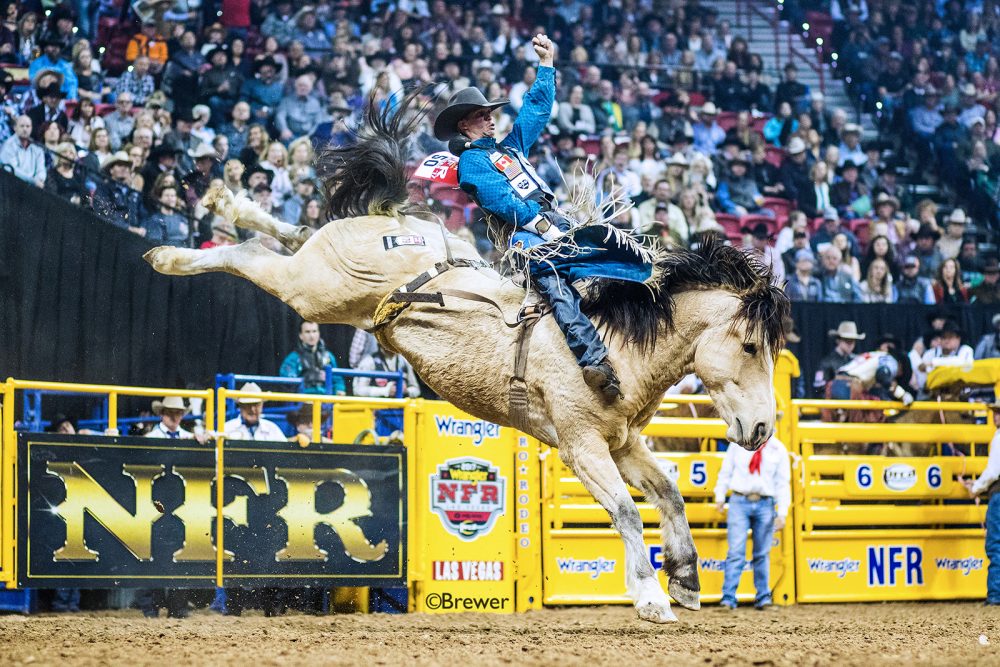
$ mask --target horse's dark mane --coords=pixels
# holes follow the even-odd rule
[[[748,324],[747,343],[752,342],[776,355],[783,343],[783,317],[789,313],[790,304],[783,291],[771,283],[772,271],[752,255],[726,244],[720,237],[712,235],[696,250],[671,249],[658,260],[653,281],[645,284],[616,281],[595,281],[589,288],[583,305],[584,311],[612,336],[619,335],[642,350],[652,351],[660,326],[673,327],[674,305],[673,294],[686,289],[721,289],[730,291],[741,299],[741,306],[733,326],[741,322]]]
[[[423,89],[417,88],[405,95],[395,109],[388,104],[380,109],[373,92],[368,98],[359,127],[354,132],[355,142],[348,145],[323,148],[317,158],[317,174],[322,181],[328,220],[371,215],[392,215],[408,201],[406,165],[410,151],[410,139],[429,109],[419,103]]]

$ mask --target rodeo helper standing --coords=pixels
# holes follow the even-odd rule
[[[733,443],[728,446],[714,491],[717,508],[720,513],[727,512],[725,501],[727,491],[733,491],[728,505],[727,528],[728,549],[724,573],[723,594],[720,604],[726,609],[735,609],[737,605],[736,591],[746,562],[747,530],[751,531],[753,540],[752,563],[756,595],[754,605],[759,610],[772,608],[771,590],[769,585],[770,555],[774,531],[784,528],[791,501],[790,459],[787,449],[777,437],[772,437],[753,453]]]
[[[986,537],[985,550],[990,562],[988,568],[986,605],[1000,605],[1000,431],[999,429],[990,442],[987,463],[983,473],[973,482],[966,479],[965,483],[971,496],[976,497],[983,495],[988,499],[988,507],[986,515]],[[991,409],[994,424],[1000,429],[1000,403],[992,403],[987,406]]]

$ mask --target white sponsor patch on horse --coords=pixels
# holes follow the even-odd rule
[[[426,241],[423,236],[413,235],[404,235],[400,236],[383,236],[383,241],[386,252],[395,248],[407,246],[426,246]]]

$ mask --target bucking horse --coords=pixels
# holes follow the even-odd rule
[[[700,608],[697,555],[679,490],[661,469],[639,435],[658,409],[665,390],[686,374],[696,372],[728,427],[727,439],[754,451],[775,431],[774,361],[782,343],[782,321],[789,308],[785,294],[771,283],[769,271],[752,257],[715,239],[694,250],[676,249],[658,257],[652,278],[645,284],[599,281],[584,286],[585,310],[601,331],[620,379],[625,398],[608,403],[587,386],[564,337],[550,316],[536,319],[530,341],[530,361],[520,372],[523,417],[517,419],[512,406],[514,363],[521,325],[515,325],[525,303],[539,301],[537,296],[482,262],[473,246],[446,232],[431,216],[407,208],[408,141],[421,117],[411,93],[394,113],[380,112],[369,102],[352,146],[329,148],[319,158],[330,222],[316,232],[277,221],[249,200],[219,188],[206,194],[205,206],[241,227],[271,234],[293,254],[285,255],[266,249],[256,237],[237,245],[202,250],[167,247],[152,248],[144,257],[160,273],[181,276],[220,271],[243,277],[286,303],[307,320],[377,330],[380,340],[403,354],[432,389],[462,410],[500,425],[513,426],[553,447],[610,516],[625,545],[627,591],[641,619],[661,623],[677,620],[645,551],[642,519],[627,485],[637,488],[660,512],[669,595],[689,610]],[[386,308],[400,291],[423,296]]]

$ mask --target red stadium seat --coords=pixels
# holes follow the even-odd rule
[[[759,134],[762,134],[763,128],[764,126],[770,118],[772,114],[765,114],[759,117],[751,119],[751,128]]]
[[[871,221],[863,218],[852,220],[846,224],[858,240],[862,252],[866,251],[871,237]]]
[[[766,160],[776,167],[780,167],[785,155],[785,152],[783,148],[768,145],[766,148]]]
[[[721,111],[718,115],[716,121],[721,128],[726,131],[733,127],[737,124],[737,112],[729,111]]]
[[[587,138],[578,140],[578,145],[583,148],[590,155],[595,155],[599,154],[600,148],[600,138],[595,139]]]
[[[700,106],[704,104],[706,100],[705,96],[703,94],[696,92],[689,92],[689,105],[693,107],[696,106]]]
[[[823,223],[823,217],[816,217],[809,221],[809,225],[810,233],[814,233],[819,230]]]
[[[742,238],[740,219],[738,216],[724,213],[716,213],[716,221],[725,231],[728,236],[735,235]]]
[[[788,215],[795,205],[793,201],[787,199],[775,197],[765,197],[763,208],[769,209],[775,213],[776,218],[781,219],[787,219]]]

